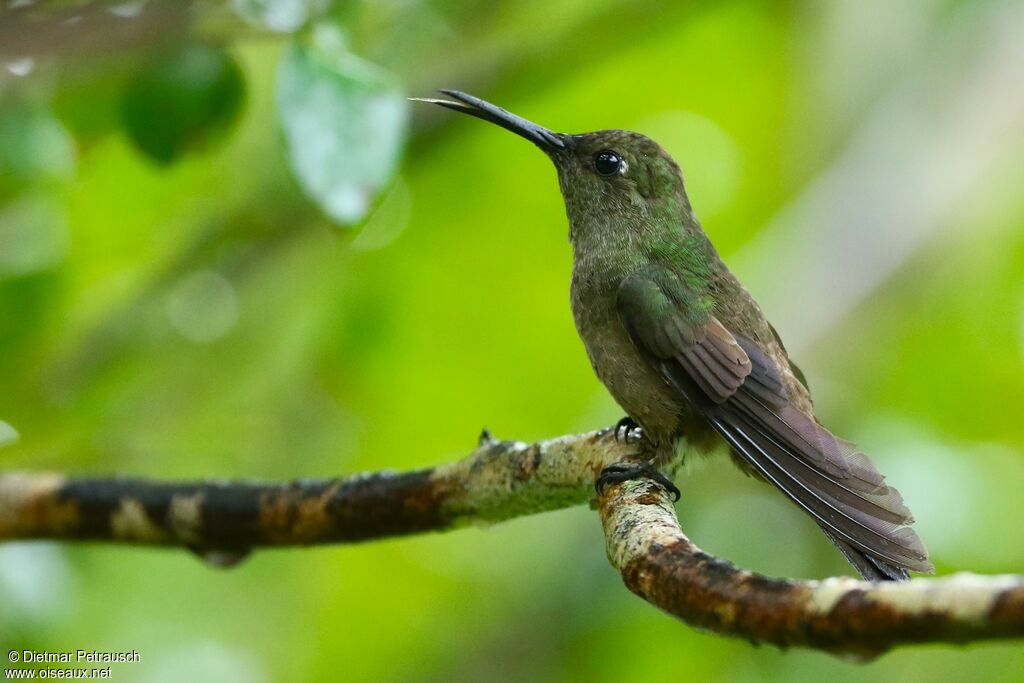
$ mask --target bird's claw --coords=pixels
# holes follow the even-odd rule
[[[681,495],[680,491],[673,481],[650,463],[621,463],[608,466],[602,470],[595,483],[595,490],[600,494],[604,486],[614,483],[619,483],[640,478],[650,479],[662,487],[673,496],[674,501],[678,501]]]
[[[599,430],[598,435],[603,437],[611,434],[617,442],[641,441],[644,437],[643,430],[631,417],[627,416],[621,419],[613,426]]]

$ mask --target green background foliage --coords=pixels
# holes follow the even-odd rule
[[[807,374],[823,419],[840,434],[858,441],[905,494],[939,571],[1018,572],[1024,569],[1024,423],[1019,418],[1024,396],[1024,112],[1020,91],[1024,20],[1018,3],[1004,0],[883,2],[688,2],[587,0],[319,2],[240,0],[234,3],[50,3],[0,11],[0,439],[0,468],[177,478],[238,477],[277,479],[428,466],[465,455],[485,424],[500,438],[535,439],[611,425],[621,414],[594,378],[572,324],[566,295],[571,259],[553,168],[531,145],[490,125],[400,98],[448,86],[468,90],[559,131],[634,128],[660,140],[682,164],[696,210],[724,257],[758,297]],[[1022,680],[1024,652],[1019,644],[913,647],[861,668],[814,652],[782,653],[696,632],[631,597],[605,559],[597,516],[576,508],[480,529],[347,547],[261,552],[231,571],[217,571],[182,551],[32,543],[0,546],[0,649],[138,649],[143,662],[114,667],[118,680],[729,680]],[[722,457],[689,462],[681,478],[683,527],[705,549],[772,576],[815,577],[850,571],[811,522],[770,489],[746,479]],[[198,54],[192,69],[166,60]]]

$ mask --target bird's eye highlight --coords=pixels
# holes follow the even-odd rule
[[[602,176],[608,177],[619,173],[624,164],[624,160],[616,153],[609,150],[605,150],[595,155],[594,160],[595,170]]]

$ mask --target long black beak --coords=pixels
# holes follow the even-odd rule
[[[413,100],[436,104],[460,112],[474,116],[502,127],[533,142],[545,150],[566,149],[566,143],[563,136],[509,112],[504,109],[466,93],[454,90],[443,89],[439,91],[457,101],[432,98],[409,98]]]

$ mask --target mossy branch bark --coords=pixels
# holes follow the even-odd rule
[[[464,459],[449,465],[399,474],[386,472],[324,480],[297,480],[283,484],[240,482],[161,482],[122,478],[70,478],[63,475],[0,473],[0,540],[37,539],[100,541],[185,547],[216,563],[229,565],[254,548],[351,542],[448,529],[475,522],[493,522],[593,501],[594,483],[605,466],[642,457],[639,445],[596,433],[529,443],[496,440],[484,433],[477,448]],[[896,645],[924,642],[962,642],[1024,636],[1024,576],[983,577],[969,574],[897,584],[875,584],[843,578],[814,581],[775,580],[744,571],[700,551],[681,531],[669,495],[653,481],[636,480],[604,487],[597,499],[610,559],[631,591],[695,627],[782,647],[801,646],[863,657],[874,656]]]

